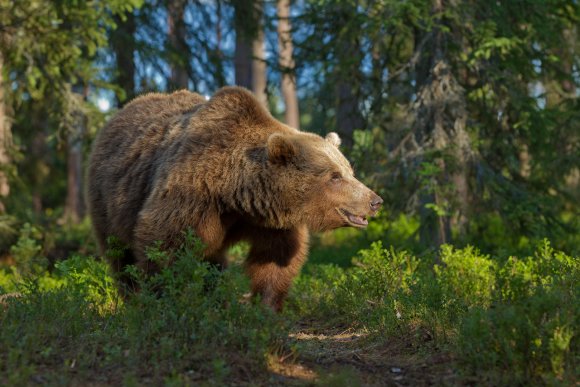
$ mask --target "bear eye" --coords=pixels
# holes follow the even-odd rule
[[[331,180],[334,182],[337,182],[341,180],[342,179],[342,175],[338,172],[333,172],[331,176]]]

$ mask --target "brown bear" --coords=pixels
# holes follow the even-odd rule
[[[113,268],[121,272],[125,265],[134,264],[149,272],[157,270],[145,255],[146,248],[159,240],[165,250],[176,249],[183,241],[183,230],[191,229],[204,242],[204,258],[217,265],[226,266],[225,250],[237,241],[248,241],[251,246],[245,266],[251,281],[252,292],[261,296],[264,303],[276,310],[280,309],[293,279],[297,275],[307,256],[309,233],[346,226],[365,227],[368,223],[367,217],[375,215],[383,200],[355,178],[350,164],[338,149],[340,138],[333,132],[324,138],[289,127],[274,119],[248,90],[237,87],[224,87],[208,101],[200,95],[186,91],[179,91],[169,95],[149,94],[136,98],[118,113],[99,133],[90,158],[87,195],[90,212],[101,253],[105,252],[107,238],[112,235],[128,246],[126,256],[113,262]]]

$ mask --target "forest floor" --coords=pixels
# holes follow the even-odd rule
[[[469,382],[458,375],[454,356],[448,351],[438,348],[433,341],[432,334],[426,330],[418,328],[397,337],[378,337],[363,331],[342,327],[330,329],[324,327],[325,323],[311,319],[298,322],[290,332],[285,348],[278,353],[270,355],[268,361],[268,374],[259,377],[249,374],[240,375],[240,384],[275,385],[367,386],[415,386],[438,385],[463,385]],[[118,375],[93,375],[91,385],[112,385],[117,384]],[[19,293],[5,294],[0,299],[0,305],[6,307],[9,300],[20,297]],[[41,372],[30,379],[35,384],[45,384]],[[204,375],[198,375],[199,381],[204,382]],[[81,381],[72,379],[73,384]],[[38,371],[48,371],[42,367]],[[147,378],[141,381],[147,383]]]
[[[429,332],[417,330],[409,334],[403,334],[399,337],[378,338],[366,333],[350,329],[323,330],[316,328],[317,323],[313,321],[303,321],[293,330],[290,337],[300,349],[297,355],[293,353],[279,355],[270,362],[269,368],[275,378],[280,384],[295,385],[311,384],[324,385],[410,386],[462,384],[456,371],[453,355],[436,347]],[[418,340],[424,343],[418,345]]]
[[[55,264],[52,270],[41,269],[35,276],[22,276],[13,268],[0,270],[0,385],[140,386],[145,385],[186,386],[278,386],[410,386],[449,385],[578,385],[577,347],[578,293],[580,259],[553,250],[546,240],[529,258],[495,261],[471,248],[442,247],[441,260],[447,265],[433,268],[428,260],[373,244],[367,249],[314,248],[311,259],[293,285],[282,314],[274,314],[257,299],[248,300],[249,281],[238,263],[223,272],[197,259],[193,247],[186,246],[173,263],[153,277],[136,277],[142,289],[123,302],[105,261],[76,254]],[[247,248],[238,247],[232,261],[240,261]],[[163,252],[152,251],[152,260],[168,258]]]

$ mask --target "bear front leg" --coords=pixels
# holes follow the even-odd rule
[[[246,270],[251,280],[252,294],[261,296],[262,302],[269,306],[276,311],[280,311],[293,280],[299,272],[307,257],[309,235],[306,227],[302,226],[291,230],[276,230],[264,229],[254,230],[250,240],[252,245],[246,264]]]

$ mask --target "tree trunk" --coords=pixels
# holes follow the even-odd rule
[[[577,26],[571,26],[563,29],[561,39],[561,43],[551,53],[559,59],[558,64],[552,64],[557,70],[554,72],[546,71],[542,84],[545,89],[545,98],[546,108],[551,109],[558,109],[563,102],[573,100],[577,98],[577,86],[574,80],[574,64],[577,30]],[[580,199],[580,168],[573,165],[567,173],[564,179],[565,189],[573,199]],[[519,155],[521,170],[531,171],[531,164],[532,158],[526,148],[525,153],[521,151]],[[558,151],[564,154],[570,154],[570,146],[578,141],[576,136],[572,134],[566,140],[560,143]]]
[[[169,90],[182,89],[187,89],[189,86],[188,62],[189,64],[189,47],[186,40],[186,27],[184,19],[185,10],[187,5],[187,0],[170,0],[168,3],[168,39],[170,47],[170,77],[168,81],[168,86]]]
[[[561,56],[560,54],[562,70],[565,78],[562,82],[562,88],[565,98],[573,99],[577,98],[577,84],[574,80],[574,59],[576,55],[575,48],[577,44],[575,39],[578,35],[578,26],[572,26],[563,30],[563,39],[564,45]],[[566,188],[573,198],[580,201],[580,169],[577,165],[572,167],[565,178],[565,182]],[[572,144],[578,142],[578,130],[572,138],[568,138],[568,144],[563,146],[566,148]],[[567,149],[561,151],[568,153],[571,152]]]
[[[224,66],[227,65],[227,60],[224,60],[224,55],[221,48],[222,44],[222,0],[216,0],[216,26],[215,32],[216,42],[215,49],[208,51],[209,60],[210,64],[214,67],[213,74],[216,86],[221,87],[225,86],[227,84]]]
[[[252,46],[253,57],[252,60],[252,90],[260,102],[268,109],[267,86],[267,80],[265,56],[265,49],[264,32],[262,20],[263,14],[263,3],[261,0],[257,2],[255,10],[256,14],[256,19],[257,33],[253,41]]]
[[[136,29],[135,16],[133,12],[128,12],[124,21],[120,16],[115,16],[115,21],[117,25],[116,29],[112,31],[110,42],[115,54],[116,66],[116,70],[115,83],[123,89],[124,95],[117,97],[117,106],[121,107],[122,103],[131,100],[135,95],[135,78],[136,68],[134,59],[135,47],[135,35]]]
[[[546,106],[551,107],[555,107],[563,100],[567,98],[576,98],[576,84],[574,81],[574,70],[575,48],[576,42],[575,37],[577,36],[576,27],[569,27],[562,30],[561,44],[554,50],[553,54],[559,58],[559,62],[556,66],[558,69],[559,74],[548,74],[548,81],[543,83],[546,90]]]
[[[335,73],[337,100],[336,125],[336,130],[342,139],[342,144],[347,148],[351,148],[353,144],[354,134],[354,130],[359,129],[364,129],[365,125],[364,119],[360,111],[359,100],[359,95],[360,81],[362,78],[360,66],[362,60],[362,56],[359,42],[353,37],[340,37],[337,48],[338,62]],[[346,4],[341,5],[338,19],[335,22],[337,28],[341,28],[351,16],[352,12],[351,6]]]
[[[75,133],[68,134],[67,143],[67,196],[66,198],[64,216],[67,223],[78,224],[82,218],[83,214],[82,203],[82,178],[81,174],[82,170],[82,143]]]
[[[281,89],[286,109],[285,112],[285,121],[287,125],[299,129],[300,124],[299,119],[299,110],[296,92],[296,82],[294,70],[293,47],[290,20],[290,0],[278,0],[277,4],[278,22],[279,63],[282,73]]]
[[[431,51],[423,53],[423,61],[418,65],[417,84],[418,88],[417,99],[413,107],[415,114],[415,136],[423,151],[420,162],[430,164],[434,167],[434,172],[423,176],[419,194],[421,223],[420,236],[422,244],[436,246],[450,242],[452,226],[462,233],[467,226],[467,216],[470,198],[468,176],[471,157],[471,145],[466,129],[467,112],[464,91],[457,81],[448,63],[445,53],[447,35],[437,25],[431,32]],[[443,15],[444,8],[442,0],[433,0],[433,15]],[[436,24],[442,24],[442,19]]]
[[[82,108],[83,102],[87,99],[88,88],[75,86],[71,98],[78,99],[73,103],[74,109],[71,113],[72,117],[72,127],[67,135],[67,195],[65,203],[64,216],[65,222],[73,224],[78,224],[83,217],[85,212],[83,196],[83,177],[82,173],[83,169],[83,142],[87,127],[87,118]]]
[[[254,27],[252,5],[254,1],[248,0],[243,1],[238,1],[234,2],[234,19],[236,39],[235,54],[234,62],[235,66],[235,81],[236,85],[244,87],[251,90],[253,86],[252,67],[252,43],[255,32],[253,28]]]
[[[32,160],[33,169],[30,177],[33,209],[35,213],[40,216],[43,211],[43,190],[47,185],[47,179],[49,174],[50,168],[47,162],[50,152],[47,146],[48,129],[48,125],[45,114],[40,114],[35,108],[31,120],[38,129],[33,136],[30,148],[30,156]]]
[[[263,11],[263,4],[261,0],[239,0],[234,3],[236,39],[235,58],[235,80],[237,85],[248,88],[253,91],[259,101],[267,108],[267,96],[266,89],[267,85],[266,66],[264,51],[264,36],[262,19]]]
[[[8,196],[10,192],[10,188],[7,171],[10,166],[10,161],[9,152],[12,145],[11,127],[10,122],[7,116],[7,103],[5,96],[6,91],[3,77],[4,73],[4,60],[2,52],[0,50],[0,214],[5,213],[6,209],[4,202],[4,198]]]
[[[250,45],[245,37],[238,31],[236,32],[235,64],[235,81],[236,85],[247,88],[251,90],[253,85],[252,72],[252,51]]]
[[[351,148],[354,143],[354,131],[357,129],[364,129],[364,120],[360,112],[358,97],[356,91],[352,88],[356,86],[351,82],[340,80],[337,85],[337,90],[338,98],[336,118],[336,129],[342,140],[342,144],[347,148]]]

